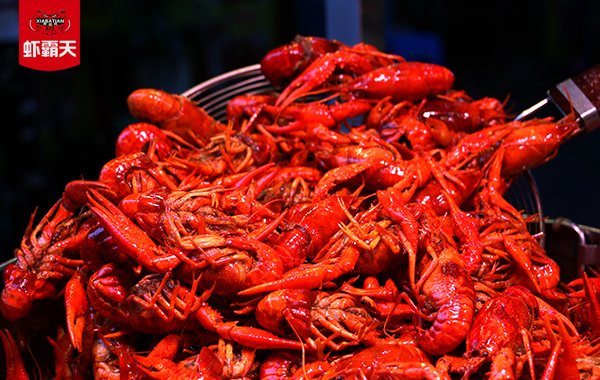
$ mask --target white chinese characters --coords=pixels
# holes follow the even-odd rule
[[[25,41],[23,44],[23,57],[35,58],[36,57],[62,57],[68,54],[76,58],[76,40],[43,40],[41,41]]]

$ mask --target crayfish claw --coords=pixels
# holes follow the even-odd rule
[[[7,369],[7,379],[24,380],[29,380],[29,378],[18,346],[14,338],[8,329],[2,329],[0,332],[0,337],[2,341],[6,357]]]

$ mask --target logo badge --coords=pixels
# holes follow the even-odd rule
[[[80,5],[79,0],[19,0],[19,64],[32,69],[46,71],[53,71],[71,68],[80,64]]]

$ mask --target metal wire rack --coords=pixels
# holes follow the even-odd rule
[[[218,76],[201,83],[193,87],[186,91],[181,95],[192,99],[211,116],[224,123],[226,116],[226,108],[229,100],[239,95],[246,94],[250,95],[265,94],[274,91],[275,89],[260,71],[260,64],[250,65]]]

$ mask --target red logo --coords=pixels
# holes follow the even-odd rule
[[[70,20],[64,15],[65,11],[61,9],[60,13],[55,13],[45,12],[41,10],[38,10],[38,15],[36,15],[30,19],[29,24],[30,29],[37,34],[44,27],[43,34],[52,35],[57,34],[55,27],[61,32],[64,33],[70,29],[71,25]]]
[[[19,0],[19,61],[20,65],[37,70],[50,71],[60,70],[80,65],[80,39],[79,26],[80,5],[79,0]]]

